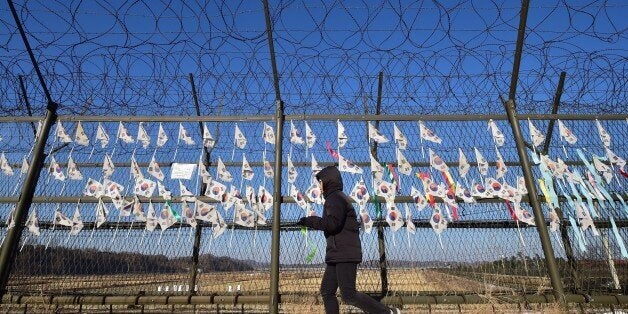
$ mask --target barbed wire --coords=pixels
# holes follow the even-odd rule
[[[349,3],[339,2],[312,3],[297,1],[272,1],[270,5],[282,93],[288,113],[311,113],[332,108],[337,113],[361,112],[365,101],[370,108],[375,105],[379,71],[384,72],[382,110],[386,114],[417,113],[503,113],[499,97],[508,91],[519,19],[520,6],[502,1],[482,2],[475,1],[415,3],[381,1]],[[167,1],[156,4],[149,1],[56,3],[35,0],[18,3],[17,8],[38,61],[62,114],[107,114],[132,115],[194,113],[188,73],[193,73],[203,108],[202,114],[216,113],[220,101],[222,114],[259,114],[275,109],[265,25],[261,5],[244,1],[213,1],[190,3]],[[528,113],[546,113],[550,110],[561,70],[567,73],[560,112],[574,113],[621,113],[626,109],[626,24],[620,13],[627,4],[611,1],[556,1],[530,5],[517,98],[518,110]],[[0,115],[7,116],[26,113],[17,77],[23,74],[27,88],[27,95],[34,108],[41,111],[45,101],[9,10],[4,7],[0,12],[0,22],[4,29],[0,34],[0,91],[5,96],[0,107]]]

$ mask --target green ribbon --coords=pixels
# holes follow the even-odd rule
[[[311,263],[315,256],[316,256],[318,249],[316,245],[309,239],[308,234],[308,228],[304,226],[302,226],[300,230],[301,233],[305,236],[306,244],[307,245],[309,245],[310,249],[308,253],[305,258],[306,263]]]

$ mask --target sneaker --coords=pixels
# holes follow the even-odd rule
[[[390,313],[393,314],[401,314],[401,310],[399,308],[393,307],[391,308],[390,309]]]

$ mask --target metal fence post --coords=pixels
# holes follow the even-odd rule
[[[266,28],[271,64],[273,75],[273,81],[275,93],[276,109],[275,122],[276,120],[275,153],[274,173],[273,210],[272,237],[271,242],[271,270],[269,308],[269,312],[274,314],[279,312],[279,265],[280,243],[280,226],[282,198],[281,193],[281,185],[283,142],[283,128],[285,119],[283,102],[281,99],[279,84],[279,77],[274,49],[274,44],[272,34],[272,26],[270,17],[268,1],[263,0]]]
[[[504,103],[504,104],[513,133],[525,181],[526,187],[528,191],[529,201],[534,213],[535,222],[540,238],[543,252],[545,256],[545,260],[554,294],[556,299],[561,305],[565,305],[563,285],[559,272],[554,253],[547,228],[547,224],[543,215],[538,197],[538,192],[534,183],[534,179],[531,168],[525,148],[518,119],[516,115],[514,100],[510,99]]]
[[[51,127],[55,122],[57,117],[56,112],[58,104],[53,101],[34,56],[29,43],[14,6],[12,0],[7,0],[14,19],[18,28],[34,68],[40,81],[42,88],[47,99],[47,112],[33,151],[33,158],[24,182],[19,199],[17,203],[14,215],[15,227],[8,231],[0,251],[0,294],[5,295],[10,272],[16,256],[19,243],[22,234],[23,226],[28,214],[40,173],[44,165],[45,156],[44,151]]]

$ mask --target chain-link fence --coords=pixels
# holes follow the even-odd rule
[[[203,121],[216,143],[205,152],[198,122],[142,122],[151,142],[145,149],[137,137],[138,119],[126,118],[123,126],[128,129],[134,143],[125,143],[116,136],[120,123],[90,121],[88,117],[69,117],[61,124],[73,139],[79,120],[90,141],[90,145],[64,144],[52,132],[47,147],[48,156],[42,171],[7,289],[10,294],[79,295],[188,295],[191,291],[199,295],[268,296],[270,279],[272,208],[263,211],[251,205],[245,192],[250,185],[258,196],[260,186],[273,193],[273,180],[264,174],[264,160],[273,165],[277,148],[263,139],[264,124],[274,129],[274,121]],[[338,120],[328,119],[287,120],[284,130],[281,219],[279,284],[281,296],[316,296],[324,268],[325,241],[321,232],[299,230],[293,223],[311,210],[321,216],[322,205],[305,196],[306,209],[292,198],[291,185],[306,195],[312,183],[312,157],[321,166],[337,163],[330,150],[355,163],[363,174],[343,173],[344,189],[347,194],[363,179],[371,198],[364,208],[374,225],[367,230],[362,224],[361,239],[364,255],[358,274],[358,289],[376,295],[401,296],[477,294],[488,298],[509,295],[541,294],[553,291],[536,227],[511,212],[514,203],[505,201],[504,196],[474,197],[474,203],[466,203],[460,194],[453,205],[436,196],[432,205],[417,206],[414,189],[429,203],[429,186],[425,186],[417,174],[427,175],[441,186],[448,185],[447,172],[456,186],[472,191],[474,185],[498,177],[498,152],[507,170],[497,181],[514,187],[523,175],[509,124],[501,118],[494,121],[505,137],[504,146],[496,146],[487,120],[468,118],[451,121],[427,121],[423,123],[443,141],[439,144],[421,138],[419,122],[389,118],[378,122],[379,132],[389,139],[389,143],[369,144],[366,121],[348,119],[341,122],[349,142],[338,148]],[[626,293],[626,270],[622,247],[626,236],[625,177],[616,165],[603,161],[612,170],[609,181],[596,182],[614,197],[606,204],[597,197],[587,211],[598,214],[592,221],[595,231],[574,227],[569,217],[581,227],[587,223],[566,199],[576,200],[576,194],[564,188],[570,180],[556,178],[554,182],[562,216],[559,227],[551,231],[551,242],[566,292],[592,294]],[[2,149],[13,175],[2,174],[3,236],[7,230],[23,175],[21,159],[28,159],[33,140],[30,122],[2,122],[0,131],[6,140]],[[546,152],[551,160],[563,160],[571,173],[590,171],[578,155],[579,148],[587,162],[607,154],[600,139],[595,120],[561,120],[579,139],[574,145],[562,141],[556,124]],[[238,211],[222,199],[202,190],[203,179],[196,167],[189,179],[171,179],[177,163],[198,166],[203,157],[212,182],[224,184],[226,195],[233,189],[243,191],[243,211]],[[403,227],[394,231],[387,219],[390,213],[383,198],[376,195],[369,154],[376,145],[374,158],[385,168],[384,181],[395,182],[399,188],[394,195]],[[186,190],[214,208],[224,226],[196,218],[194,228],[185,219],[184,202]],[[89,178],[102,183],[109,167],[114,171],[105,177],[120,184],[123,204],[117,209],[110,196],[88,196]],[[627,155],[620,143],[626,138],[626,121],[620,118],[598,121],[611,137],[610,151],[621,157]],[[163,184],[172,194],[172,200],[167,202],[157,189],[149,196],[134,188],[133,162],[137,163],[143,178]],[[393,140],[395,126],[407,139],[407,148],[401,151],[413,169],[406,176],[398,165],[398,144]],[[312,146],[290,142],[291,123],[304,134],[305,121],[317,140]],[[160,215],[169,204],[178,221],[162,232]],[[444,173],[429,159],[430,151],[440,156],[449,167]],[[95,139],[99,123],[110,138],[105,148]],[[436,209],[448,223],[443,231],[431,224]],[[475,149],[488,161],[488,172],[483,175],[479,171]],[[166,176],[160,180],[147,169],[153,158]],[[236,125],[248,142],[242,150],[234,145]],[[466,155],[471,169],[462,177],[460,171],[460,150]],[[187,131],[195,142],[191,146],[178,139],[180,125]],[[72,180],[67,161],[72,158],[83,178]],[[242,174],[243,157],[252,168],[253,176],[249,181]],[[160,126],[169,138],[162,147],[155,146]],[[542,195],[544,220],[551,226],[550,207]],[[98,226],[98,206],[107,207],[106,221]],[[218,169],[219,159],[234,179],[229,183]],[[549,120],[530,120],[539,130],[547,130]],[[244,211],[256,219],[250,226],[238,218]],[[145,220],[152,212],[159,223],[153,231]],[[297,175],[293,183],[288,182],[290,164],[294,165]],[[533,213],[524,194],[521,209]],[[535,179],[543,179],[538,165],[533,165]],[[526,121],[520,122],[526,138],[530,138]],[[49,170],[53,158],[62,171]],[[196,259],[193,252],[196,237],[200,240]],[[186,202],[199,212],[201,203]],[[80,223],[84,227],[75,234],[70,233]],[[34,214],[38,219],[38,229],[31,222]],[[113,166],[107,165],[105,156],[110,156]],[[586,197],[579,203],[588,206]],[[408,228],[409,220],[417,229]]]

